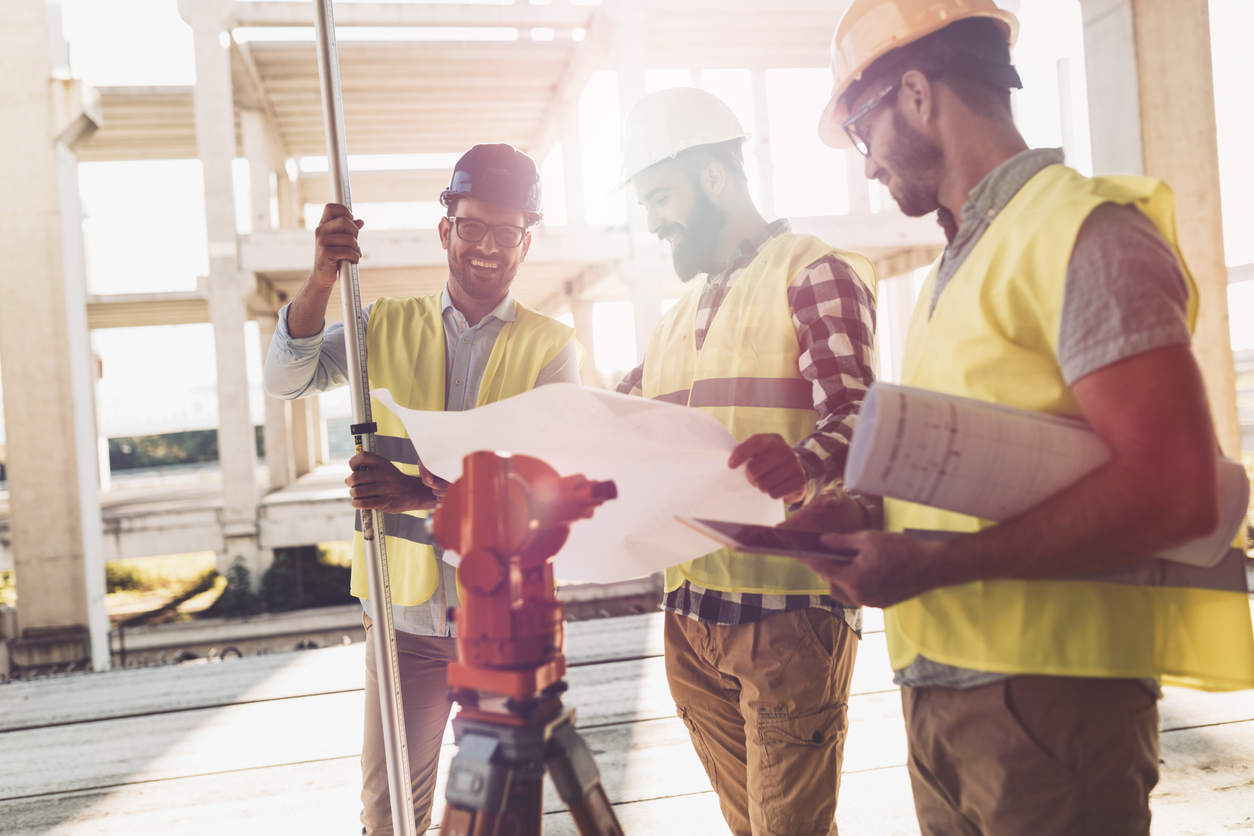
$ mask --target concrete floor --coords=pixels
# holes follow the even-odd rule
[[[0,831],[8,836],[141,836],[299,833],[308,836],[357,833],[362,644],[344,647],[0,686]],[[661,654],[661,617],[651,614],[569,624],[570,689],[567,702],[579,710],[579,725],[596,754],[606,786],[628,834],[726,834],[713,794],[667,693]],[[1153,798],[1155,835],[1254,833],[1254,692],[1209,695],[1170,688],[1161,708],[1163,776]],[[871,612],[855,673],[838,824],[844,834],[918,834],[911,804],[898,695],[891,682],[878,610]],[[546,832],[560,836],[576,832],[550,789],[546,802]],[[449,732],[442,755],[442,774],[453,751]]]

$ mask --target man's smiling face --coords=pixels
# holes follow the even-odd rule
[[[448,214],[461,219],[480,221],[490,227],[486,235],[478,243],[461,239],[449,218],[441,218],[439,228],[442,245],[448,252],[448,261],[451,279],[468,298],[482,301],[504,298],[529,248],[531,237],[530,233],[525,234],[520,246],[504,247],[498,244],[491,229],[499,225],[526,227],[526,220],[523,212],[483,202],[467,197],[459,197]]]
[[[713,254],[716,249],[719,235],[727,221],[727,213],[714,204],[702,188],[698,178],[681,162],[668,160],[657,164],[634,176],[631,180],[640,204],[646,208],[649,232],[671,243],[674,267],[680,279],[687,282],[699,274],[716,270],[720,266],[713,264]]]

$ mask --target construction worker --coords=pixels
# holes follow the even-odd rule
[[[448,213],[439,223],[440,242],[448,255],[449,278],[442,295],[380,299],[364,308],[370,386],[387,388],[400,405],[412,409],[462,411],[503,399],[548,383],[579,381],[577,348],[572,329],[515,301],[510,287],[531,243],[530,228],[542,219],[539,171],[531,158],[507,144],[473,146],[456,164],[449,187],[439,196]],[[417,829],[421,833],[430,825],[439,749],[451,707],[447,687],[447,665],[457,658],[453,628],[445,613],[458,602],[454,568],[443,562],[422,522],[449,485],[423,467],[401,421],[375,399],[372,403],[378,454],[359,453],[349,461],[355,472],[346,479],[354,508],[383,510]],[[290,399],[310,396],[346,384],[345,342],[341,323],[324,329],[324,315],[341,260],[359,261],[358,230],[364,225],[340,205],[328,204],[316,230],[315,267],[293,302],[282,309],[265,368],[265,388],[273,396]],[[367,649],[364,741],[362,757],[362,834],[393,833],[374,654]],[[351,580],[352,592],[367,606],[368,590],[359,515]]]
[[[623,178],[646,211],[649,232],[671,242],[674,268],[683,281],[705,276],[665,314],[651,335],[642,364],[624,378],[617,390],[699,408],[716,416],[740,442],[730,456],[729,467],[745,465],[748,480],[772,497],[794,504],[813,497],[842,472],[855,414],[873,378],[875,312],[873,271],[866,258],[834,249],[817,238],[792,232],[786,219],[768,223],[753,204],[744,170],[742,144],[747,137],[731,110],[715,96],[694,88],[675,88],[648,95],[633,108],[625,121]],[[833,834],[850,682],[861,626],[861,612],[827,596],[827,584],[795,560],[722,550],[667,570],[665,577],[665,657],[671,694],[718,797],[727,824],[737,836]]]
[[[1085,177],[1065,166],[1060,150],[1029,149],[1014,125],[1009,90],[1022,86],[1009,58],[1018,20],[989,0],[854,0],[839,23],[832,44],[834,90],[819,127],[825,143],[866,155],[866,176],[881,181],[907,216],[936,214],[949,242],[921,291],[904,351],[903,384],[1049,414],[1082,417],[1111,449],[1111,461],[1033,510],[999,525],[920,505],[885,499],[885,531],[829,535],[824,541],[859,552],[849,564],[810,562],[843,600],[884,608],[890,659],[902,691],[914,800],[924,836],[1148,834],[1148,795],[1158,779],[1157,701],[1161,681],[1207,689],[1254,688],[1254,643],[1240,550],[1210,571],[1145,557],[1214,531],[1218,524],[1217,445],[1201,376],[1189,347],[1198,294],[1176,242],[1172,191],[1150,177]]]

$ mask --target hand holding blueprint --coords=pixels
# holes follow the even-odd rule
[[[849,489],[936,507],[986,520],[1003,521],[1028,511],[1110,460],[1110,451],[1083,420],[1048,415],[915,388],[876,383],[863,402],[846,467],[845,480]],[[1191,565],[1212,566],[1224,556],[1244,520],[1249,500],[1249,482],[1241,464],[1225,459],[1220,462],[1222,521],[1214,535],[1165,551],[1159,557]]]
[[[615,480],[619,497],[598,508],[592,519],[574,523],[568,541],[555,558],[556,576],[567,580],[608,582],[646,575],[711,552],[711,540],[676,521],[676,514],[772,525],[784,520],[783,504],[750,486],[742,467],[731,471],[726,462],[737,441],[712,415],[686,407],[567,384],[552,384],[467,412],[430,412],[399,408],[386,388],[371,393],[401,419],[426,468],[449,481],[461,476],[463,456],[478,450],[496,450],[538,457],[564,475],[580,473],[593,480]]]

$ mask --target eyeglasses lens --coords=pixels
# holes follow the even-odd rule
[[[480,221],[457,218],[455,221],[458,237],[467,242],[478,242],[483,240],[488,231],[489,227]],[[499,246],[510,248],[518,246],[521,242],[524,233],[522,229],[509,225],[501,225],[493,228],[494,239]]]

